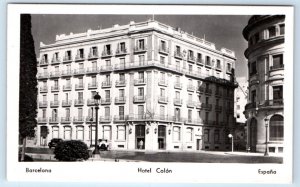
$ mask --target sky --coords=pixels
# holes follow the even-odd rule
[[[246,26],[251,15],[182,15],[154,15],[155,20],[173,27],[178,27],[182,30],[197,37],[202,38],[205,36],[205,40],[214,43],[217,49],[219,50],[223,47],[234,51],[237,59],[236,62],[236,77],[247,77],[247,60],[243,54],[247,47],[247,41],[243,38],[242,33],[243,28]],[[132,21],[139,22],[146,21],[153,18],[153,15],[61,15],[54,15],[34,14],[32,17],[32,33],[35,43],[35,50],[38,57],[39,53],[39,48],[40,42],[47,44],[55,43],[55,36],[60,34],[79,33],[85,32],[89,29],[95,30],[101,28],[103,29],[111,27],[116,24],[125,25]]]

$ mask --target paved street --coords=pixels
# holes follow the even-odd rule
[[[161,162],[186,162],[209,163],[283,163],[283,157],[276,157],[272,156],[268,157],[264,157],[262,153],[227,152],[206,151],[192,152],[151,152],[129,151],[116,151],[112,150],[110,151],[102,151],[100,160],[109,161],[115,161],[116,159],[120,161],[132,161]],[[43,158],[53,158],[53,149],[51,150],[47,148],[27,148],[27,154],[38,156],[37,155],[43,156]],[[38,159],[34,159],[37,161],[42,161],[41,157]],[[97,161],[99,160],[91,159],[90,160]]]

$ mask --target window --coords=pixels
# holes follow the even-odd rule
[[[93,118],[93,109],[94,111],[93,107],[90,107],[88,110],[88,116],[89,118]]]
[[[285,33],[285,26],[286,25],[283,24],[279,25],[280,31],[280,35],[284,35]]]
[[[227,63],[227,72],[230,72],[230,74],[232,70],[231,65],[230,63]]]
[[[120,66],[123,67],[125,66],[125,58],[121,58],[119,59],[120,61]]]
[[[273,55],[273,65],[272,69],[277,69],[283,67],[283,55],[281,54],[277,55]]]
[[[82,120],[83,114],[83,109],[82,108],[78,108],[78,120]]]
[[[97,92],[95,91],[91,91],[91,99],[94,99],[94,95],[95,96]]]
[[[54,94],[54,101],[58,101],[58,94]]]
[[[139,65],[144,65],[145,61],[145,56],[144,55],[140,55],[138,56],[139,60]]]
[[[83,87],[83,77],[79,77],[78,79],[78,83],[79,87]]]
[[[112,45],[108,44],[104,46],[104,54],[106,55],[110,55],[111,53],[111,46]]]
[[[218,58],[217,61],[216,68],[221,69],[221,62]]]
[[[94,142],[95,141],[95,137],[96,127],[94,126],[90,126],[89,130],[90,134],[89,132],[89,137],[90,141]]]
[[[52,115],[53,121],[57,121],[58,113],[57,114],[57,109],[53,109],[52,111]]]
[[[98,52],[97,47],[93,47],[91,48],[92,56],[97,56],[98,54]]]
[[[111,67],[111,60],[109,59],[107,60],[105,60],[106,67]]]
[[[71,81],[69,77],[67,80],[66,78],[66,87],[71,87]]]
[[[137,45],[138,49],[142,49],[141,50],[145,49],[145,40],[144,39],[140,39],[138,40],[137,41]]]
[[[124,106],[119,106],[119,119],[124,119]]]
[[[209,119],[209,112],[205,112],[205,121],[208,121]]]
[[[110,107],[105,107],[104,110],[105,114],[104,115],[106,120],[109,120],[110,116]]]
[[[110,99],[110,90],[105,90],[105,99],[108,100]]]
[[[202,62],[202,54],[201,53],[197,53],[197,62],[203,63]]]
[[[162,40],[160,42],[160,49],[164,51],[166,51],[166,42]]]
[[[142,96],[140,97],[144,96],[144,88],[142,87],[140,88],[138,88],[138,96]]]
[[[165,97],[165,89],[164,88],[160,88],[160,95],[161,97]]]
[[[175,92],[175,97],[176,99],[180,99],[180,92],[178,91]]]
[[[48,56],[49,55],[45,54],[42,56],[42,60],[44,63],[48,63]]]
[[[124,125],[121,125],[117,126],[117,140],[126,140],[126,127]]]
[[[92,69],[95,69],[93,70],[97,69],[97,61],[93,61],[92,64]]]
[[[160,78],[161,82],[165,82],[165,73],[164,72],[160,72]]]
[[[175,80],[176,78],[176,83],[180,84],[180,76],[176,76],[176,77]]]
[[[218,129],[214,131],[214,141],[215,143],[219,143],[220,139],[220,129],[219,131]]]
[[[138,105],[138,118],[141,119],[143,118],[144,114],[144,106],[142,105]]]
[[[111,140],[111,126],[106,125],[104,126],[103,127],[103,139],[107,140]]]
[[[194,52],[192,50],[188,50],[188,58],[193,59],[194,57]]]
[[[121,82],[125,82],[125,74],[124,73],[120,73],[119,76],[119,81]]]
[[[188,142],[192,142],[193,140],[193,129],[191,128],[187,128],[186,131],[186,141]]]
[[[64,128],[64,139],[67,140],[71,140],[71,127],[67,126],[65,127]]]
[[[120,51],[122,52],[126,52],[126,49],[125,42],[121,42],[120,45]]]
[[[83,101],[83,92],[78,92],[78,99],[79,101]]]
[[[270,135],[269,140],[272,141],[283,141],[284,135],[284,128],[283,117],[280,115],[275,115],[271,117],[270,122],[270,127],[269,132],[270,130]]]
[[[105,77],[105,82],[110,83],[111,78],[110,75],[111,74],[106,74]]]
[[[173,141],[176,142],[180,141],[181,137],[180,139],[181,136],[180,135],[181,131],[180,133],[180,127],[178,127],[174,126],[173,129]]]
[[[176,53],[178,54],[182,53],[181,52],[180,46],[176,46]]]
[[[46,102],[47,100],[47,96],[45,95],[43,95],[43,101]]]
[[[144,82],[144,72],[138,72],[138,77],[140,81]]]
[[[119,89],[119,98],[123,98],[123,100],[125,96],[124,92],[125,94],[124,89]]]
[[[252,90],[254,91],[251,91],[251,99],[252,103],[256,103],[256,90]]]
[[[78,52],[79,52],[79,56],[80,58],[84,58],[84,49],[79,49]]]
[[[57,126],[53,126],[52,129],[52,138],[59,138],[59,127]]]
[[[96,85],[96,76],[92,76],[91,79],[92,85]]]
[[[191,122],[192,122],[192,110],[188,110],[188,121]]]
[[[209,133],[209,129],[205,129],[204,132],[204,141],[205,143],[209,143],[210,139]]]
[[[249,71],[250,76],[253,75],[255,75],[257,73],[257,69],[256,65],[257,67],[256,60],[255,62],[251,62],[250,65],[250,73]]]
[[[175,108],[174,113],[175,113],[175,117],[176,121],[179,121],[181,116],[180,115],[180,109],[179,108]]]
[[[276,35],[276,29],[274,25],[273,27],[269,27],[268,30],[269,34],[269,38],[277,36]]]
[[[165,64],[165,57],[164,56],[160,56],[160,62],[161,64]]]
[[[206,60],[205,65],[210,66],[211,66],[211,57],[210,56],[206,56]]]
[[[276,101],[274,100],[279,100],[283,99],[283,87],[281,86],[273,86],[273,100]]]
[[[176,70],[179,70],[180,68],[180,61],[176,61]]]
[[[72,56],[71,58],[71,51],[69,50],[70,51],[66,51],[65,57],[66,55],[66,60],[71,60]]]
[[[53,57],[55,61],[59,61],[59,53],[57,52],[55,52],[53,56]]]
[[[190,64],[188,65],[189,73],[192,73],[193,69],[193,66]]]
[[[42,118],[46,118],[46,109],[43,109],[42,112]]]
[[[197,69],[197,73],[200,74],[201,74],[201,67],[198,66]]]
[[[192,100],[193,96],[192,98],[193,95],[189,93],[188,96],[188,100],[189,102],[193,102],[193,98]]]
[[[83,140],[84,138],[84,128],[81,126],[77,126],[76,129],[76,139],[79,140]]]
[[[164,119],[165,113],[165,106],[161,105],[160,108],[160,113],[161,119]]]

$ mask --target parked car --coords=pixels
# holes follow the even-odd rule
[[[59,138],[53,138],[48,144],[49,148],[51,149],[53,146],[55,148],[59,142],[62,142],[63,140]]]
[[[100,140],[99,149],[101,151],[107,151],[109,146],[107,142],[107,140]]]

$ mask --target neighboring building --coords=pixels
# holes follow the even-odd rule
[[[235,145],[236,149],[245,151],[246,149],[247,136],[246,135],[246,119],[244,114],[243,114],[245,107],[247,103],[248,87],[248,82],[246,77],[237,77],[236,80],[238,84],[238,86],[235,90],[235,102],[234,100],[235,106],[234,104],[235,110],[235,114],[234,116],[236,120],[235,133],[234,132],[235,138]]]
[[[249,92],[248,103],[245,108],[245,114],[247,119],[248,145],[252,151],[264,152],[266,148],[266,143],[268,147],[267,151],[274,153],[279,153],[283,152],[284,127],[283,118],[283,94],[284,72],[284,45],[285,15],[267,15],[263,16],[252,16],[249,20],[248,24],[243,31],[244,38],[248,41],[248,47],[244,54],[248,60],[249,74]]]
[[[40,50],[40,62],[38,66],[38,85],[39,89],[38,122],[37,132],[38,136],[37,146],[46,145],[52,138],[75,139],[82,140],[89,145],[94,143],[95,129],[94,101],[93,96],[97,91],[102,96],[99,113],[99,139],[107,139],[111,149],[178,150],[222,150],[230,148],[229,144],[228,135],[232,130],[234,122],[234,90],[236,86],[234,82],[235,55],[233,51],[223,48],[217,51],[214,44],[158,22],[152,20],[139,23],[130,22],[130,24],[121,26],[117,25],[111,28],[99,30],[89,30],[85,33],[56,36],[55,43],[47,45],[41,43]],[[93,122],[91,126],[90,118]]]

